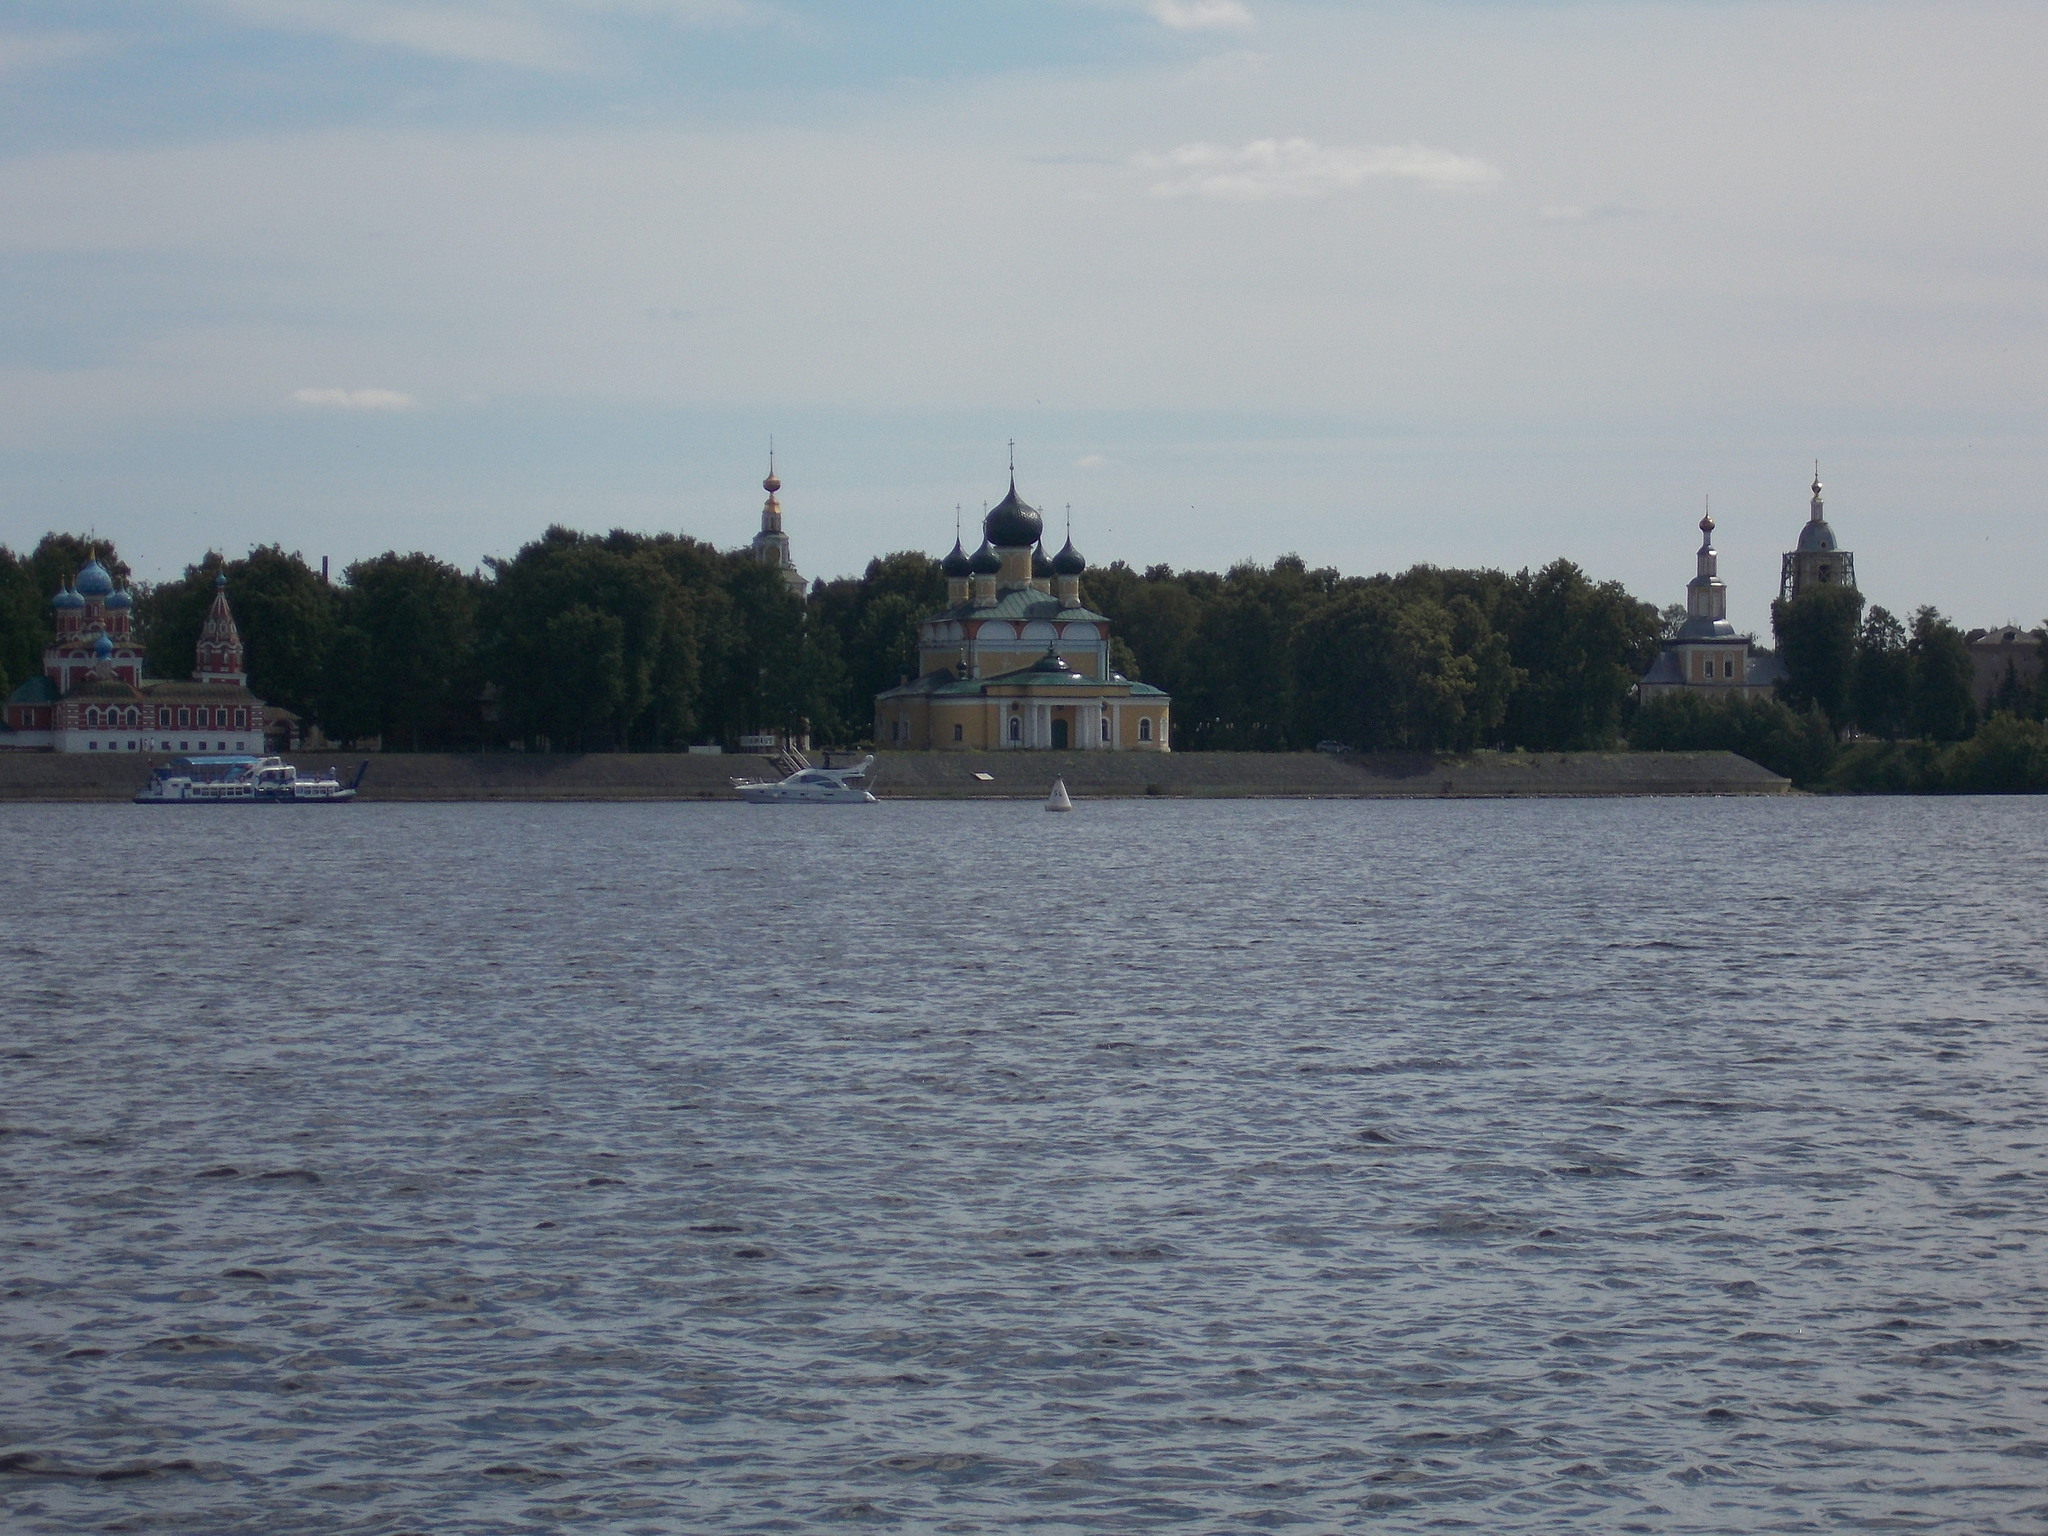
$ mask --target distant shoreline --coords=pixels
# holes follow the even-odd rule
[[[1729,752],[1427,753],[1118,753],[1092,752],[880,753],[874,771],[874,790],[882,800],[1037,800],[1061,777],[1076,798],[1262,799],[1579,798],[1785,794],[1791,782]],[[365,802],[481,802],[734,801],[729,778],[777,776],[765,759],[756,756],[671,754],[371,754],[360,797]],[[157,758],[142,755],[21,754],[0,755],[0,802],[116,802],[131,799]],[[362,755],[338,752],[289,754],[301,768],[351,767]]]

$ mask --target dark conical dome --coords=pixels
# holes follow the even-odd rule
[[[1078,576],[1086,571],[1086,560],[1074,546],[1070,535],[1063,548],[1052,560],[1051,565],[1055,574],[1065,576]]]
[[[1052,563],[1045,554],[1041,545],[1033,545],[1032,554],[1032,578],[1037,579],[1050,579],[1055,573]]]
[[[1001,560],[986,538],[969,562],[970,572],[976,575],[995,575],[1001,571]]]
[[[1019,548],[1036,544],[1042,535],[1043,521],[1038,511],[1021,500],[1016,491],[1013,475],[1007,495],[984,518],[984,533],[989,543],[997,547]]]
[[[962,547],[958,538],[951,551],[941,562],[942,571],[947,578],[966,578],[972,574],[972,562]]]

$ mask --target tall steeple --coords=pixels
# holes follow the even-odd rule
[[[197,647],[197,666],[192,676],[201,683],[246,685],[248,680],[244,662],[244,649],[227,600],[225,572],[216,575],[214,597],[201,631]]]
[[[1725,584],[1718,576],[1718,556],[1711,537],[1716,526],[1709,509],[1699,522],[1703,540],[1697,554],[1697,575],[1688,585],[1687,596],[1688,619],[1680,632],[1681,639],[1727,636],[1735,633],[1726,618],[1727,597]]]
[[[794,567],[789,540],[783,529],[781,509],[777,495],[782,485],[775,468],[773,443],[771,439],[767,474],[761,485],[768,494],[762,510],[760,531],[753,540],[751,547],[757,559],[781,569],[785,583],[793,595],[801,597],[806,589],[804,580]]]
[[[1837,547],[1836,537],[1824,516],[1823,489],[1816,460],[1811,490],[1809,521],[1800,530],[1796,548],[1782,556],[1780,599],[1789,601],[1816,587],[1834,585],[1852,587],[1856,585],[1853,554]]]

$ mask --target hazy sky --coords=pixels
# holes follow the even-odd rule
[[[0,541],[23,546],[52,526],[101,530],[150,578],[267,540],[341,563],[396,546],[471,564],[559,521],[745,541],[757,525],[766,441],[774,433],[799,568],[831,577],[889,548],[946,549],[957,503],[971,520],[1004,489],[1005,440],[1016,438],[1020,487],[1094,559],[1215,567],[1292,552],[1357,574],[1422,562],[1518,567],[1564,554],[1660,603],[1681,598],[1708,494],[1738,623],[1761,629],[1819,457],[1833,522],[1873,602],[1938,605],[1967,625],[2048,616],[2048,396],[2044,396],[2048,7],[2035,4],[1539,3],[1278,4],[1260,0],[130,0],[0,4]]]

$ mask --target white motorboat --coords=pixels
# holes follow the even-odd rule
[[[137,804],[327,804],[353,801],[368,765],[366,759],[350,782],[344,785],[332,768],[325,775],[305,774],[276,757],[224,756],[177,757],[154,770],[146,786],[133,798]]]
[[[797,803],[806,804],[873,804],[877,799],[865,785],[866,774],[876,759],[870,754],[855,765],[839,768],[803,766],[780,781],[732,779],[733,788],[749,804]]]

